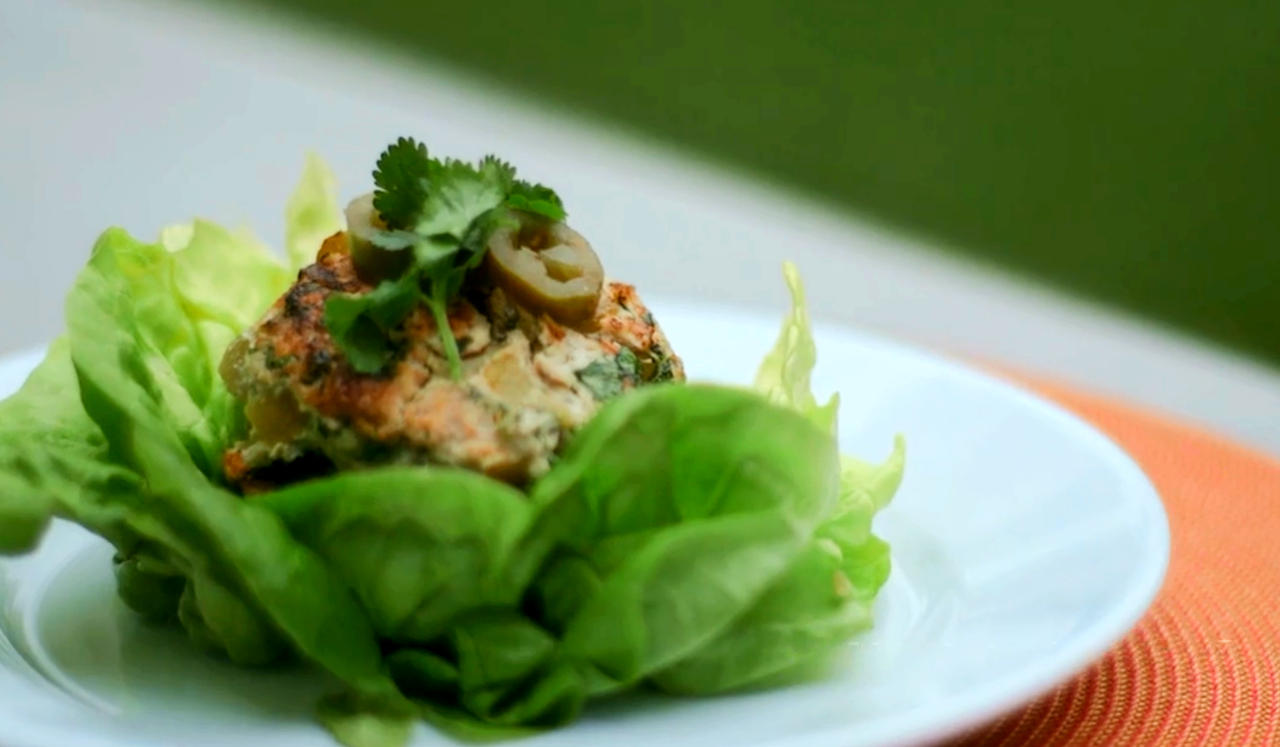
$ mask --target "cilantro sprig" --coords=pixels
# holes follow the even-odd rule
[[[373,177],[375,185],[373,206],[385,228],[374,231],[371,243],[387,252],[411,252],[412,259],[403,275],[382,281],[373,291],[363,294],[335,294],[326,302],[325,323],[334,340],[356,370],[370,375],[382,371],[396,354],[395,331],[422,301],[433,315],[453,378],[462,378],[461,357],[448,320],[448,307],[460,292],[467,274],[482,263],[490,236],[510,219],[507,209],[534,213],[558,222],[567,216],[559,196],[547,186],[518,180],[513,166],[491,155],[474,165],[459,160],[431,158],[424,144],[403,136],[381,153]]]

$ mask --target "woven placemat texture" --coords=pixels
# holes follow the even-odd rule
[[[1280,746],[1280,462],[1184,424],[1056,384],[1033,383],[1030,388],[1073,411],[1102,430],[1133,457],[1153,481],[1168,511],[1172,540],[1171,560],[1165,584],[1151,609],[1134,630],[1094,666],[1048,696],[953,743],[948,747],[1209,747]]]

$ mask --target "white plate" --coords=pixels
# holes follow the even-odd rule
[[[1046,691],[1091,663],[1130,629],[1148,607],[1163,580],[1170,548],[1166,519],[1157,495],[1138,467],[1110,441],[1074,417],[1024,392],[929,355],[846,330],[818,329],[817,391],[841,391],[841,449],[874,460],[888,454],[894,433],[904,432],[908,443],[907,475],[893,504],[877,519],[876,531],[893,544],[893,572],[878,602],[875,629],[851,645],[844,672],[832,680],[780,691],[705,700],[647,698],[593,706],[570,728],[525,741],[530,747],[702,745],[721,744],[739,747],[883,747],[928,744],[1005,712]],[[332,684],[306,671],[244,672],[194,653],[178,631],[150,629],[136,622],[115,599],[107,545],[75,527],[58,524],[34,555],[0,562],[0,741],[6,747],[128,747],[191,746],[331,747],[333,743],[309,716],[314,698]],[[685,357],[691,377],[746,383],[776,334],[779,320],[679,305],[655,304],[677,350]],[[39,358],[28,355],[0,363],[0,396],[15,390]],[[446,739],[422,726],[416,745],[444,744]]]

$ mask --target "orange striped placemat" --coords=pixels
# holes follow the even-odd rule
[[[1171,560],[1165,586],[1149,612],[1134,630],[1088,671],[1032,705],[951,743],[948,747],[1228,747],[1280,746],[1280,462],[1224,439],[1117,402],[1062,386],[1021,378],[1033,390],[1070,409],[1109,435],[1140,464],[1158,488],[1169,516],[1172,539]]]

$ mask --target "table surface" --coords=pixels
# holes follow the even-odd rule
[[[574,226],[590,237],[612,274],[636,283],[646,297],[693,298],[781,314],[787,300],[779,269],[785,258],[797,261],[807,281],[812,313],[820,321],[853,325],[943,351],[1039,372],[1202,424],[1280,456],[1280,373],[1241,357],[962,261],[947,253],[760,181],[480,82],[457,70],[399,58],[310,30],[275,26],[271,20],[149,1],[0,0],[0,220],[7,228],[1,237],[0,354],[43,343],[60,332],[62,299],[99,231],[112,224],[151,237],[161,226],[198,216],[252,228],[270,243],[280,245],[283,205],[309,149],[320,153],[336,171],[344,199],[370,188],[369,169],[382,145],[400,135],[416,135],[438,152],[470,158],[495,150],[532,178],[554,184],[571,208]]]

